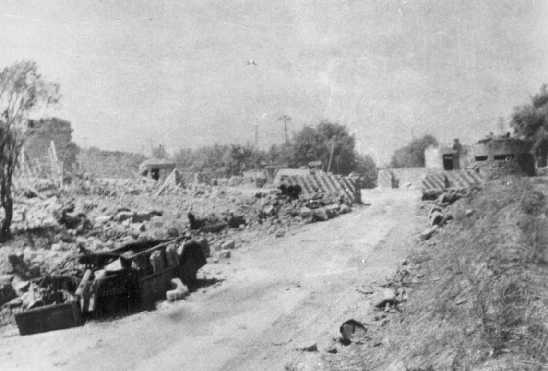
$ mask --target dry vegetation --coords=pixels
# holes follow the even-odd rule
[[[457,202],[450,208],[454,218],[433,240],[423,242],[409,261],[398,273],[398,284],[405,287],[409,294],[409,300],[401,306],[402,313],[394,314],[386,324],[370,329],[370,341],[331,362],[331,366],[338,369],[419,370],[548,370],[548,224],[545,198],[546,190],[537,191],[546,185],[532,183],[528,179],[506,178],[489,183],[485,189]]]

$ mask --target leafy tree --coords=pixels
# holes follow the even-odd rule
[[[18,157],[24,140],[23,133],[30,114],[48,105],[57,103],[60,97],[59,92],[59,85],[45,81],[39,73],[36,63],[31,61],[22,61],[5,68],[0,73],[0,110],[1,114],[0,123],[0,202],[4,215],[0,228],[0,240],[7,240],[10,236],[10,230],[13,214],[13,203],[12,186],[13,174],[18,162]]]
[[[329,145],[325,139],[320,134],[316,128],[310,126],[306,126],[295,135],[293,142],[293,161],[294,166],[306,166],[310,161],[322,160],[323,167],[326,167],[328,159]]]
[[[391,159],[391,167],[397,168],[418,167],[425,167],[425,159],[424,152],[427,147],[438,144],[438,142],[434,136],[426,134],[421,138],[414,139],[408,144],[396,150]]]
[[[539,160],[539,166],[546,166],[546,158],[548,154],[548,86],[544,83],[538,93],[532,97],[530,103],[522,106],[516,107],[512,116],[511,125],[514,129],[515,135],[521,138],[534,141],[533,149],[536,153]]]
[[[253,151],[251,147],[242,146],[233,144],[226,150],[223,157],[223,161],[227,170],[229,176],[234,175],[239,175],[250,166]]]
[[[364,188],[373,188],[376,186],[377,176],[377,168],[375,162],[371,156],[358,154],[356,156],[354,172],[358,173],[363,184],[362,184]]]
[[[327,121],[322,121],[315,127],[307,126],[297,133],[291,142],[271,146],[268,151],[262,151],[250,145],[220,145],[206,146],[195,149],[181,149],[174,157],[178,167],[189,169],[193,171],[210,171],[227,175],[225,176],[239,175],[245,170],[261,167],[264,163],[269,163],[291,167],[307,166],[310,162],[320,160],[324,169],[328,168],[331,161],[331,171],[340,174],[346,174],[356,170],[368,180],[368,184],[373,184],[376,178],[376,168],[373,160],[367,156],[360,156],[354,151],[355,139],[348,132],[345,126]]]
[[[176,164],[177,167],[182,169],[186,169],[191,167],[193,163],[193,153],[192,149],[188,148],[181,148],[174,156],[174,160]]]
[[[272,145],[265,155],[266,162],[273,164],[285,166],[290,167],[295,167],[296,165],[294,151],[294,145],[287,143],[289,144]]]
[[[245,145],[236,144],[228,145],[222,145],[216,144],[212,146],[204,146],[193,150],[188,148],[180,149],[174,157],[177,165],[180,168],[190,169],[194,171],[214,171],[223,170],[226,176],[239,175],[245,170],[259,167],[267,158],[266,153],[256,149],[249,144]]]
[[[347,174],[355,168],[355,160],[356,154],[354,149],[355,145],[355,140],[353,136],[349,134],[345,126],[340,124],[323,120],[315,127],[305,126],[301,131],[296,134],[293,142],[294,150],[294,161],[297,166],[306,166],[309,162],[320,160],[324,168],[332,171],[338,174]]]
[[[195,150],[193,155],[194,159],[191,169],[194,171],[202,171],[206,169],[212,170],[217,169],[224,168],[225,165],[223,159],[224,155],[230,146],[224,145],[215,144],[212,146],[207,146],[201,147]]]

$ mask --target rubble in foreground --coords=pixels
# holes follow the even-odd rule
[[[0,272],[2,276],[0,322],[5,323],[13,321],[13,314],[36,306],[41,301],[36,298],[45,277],[68,277],[72,288],[85,277],[85,269],[77,260],[83,254],[103,254],[135,242],[183,238],[204,241],[207,248],[203,253],[214,263],[230,258],[232,250],[259,235],[270,235],[274,238],[282,237],[293,227],[307,223],[326,220],[351,211],[351,205],[335,196],[320,193],[304,198],[281,189],[261,189],[198,185],[168,189],[157,195],[158,185],[145,179],[133,182],[116,180],[96,180],[85,178],[74,181],[73,186],[60,191],[46,182],[17,195],[13,225],[14,239],[0,249],[1,259]],[[198,221],[198,225],[192,225],[191,219]],[[58,296],[56,302],[66,300]]]

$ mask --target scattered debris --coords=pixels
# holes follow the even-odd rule
[[[170,280],[172,281],[171,282],[175,287],[175,288],[166,292],[166,297],[168,301],[174,301],[183,299],[189,292],[188,287],[181,282],[180,278],[174,278]]]
[[[314,343],[307,345],[297,347],[296,349],[300,351],[307,352],[318,352],[318,348],[317,343],[314,342]]]
[[[372,303],[375,307],[380,308],[385,308],[387,304],[390,306],[399,304],[396,296],[396,292],[391,288],[384,288],[376,292],[373,298],[373,302]]]
[[[361,322],[351,319],[344,322],[341,326],[339,330],[341,334],[341,342],[345,345],[355,342],[364,338],[366,334],[367,330],[365,326]]]
[[[2,305],[10,301],[16,297],[16,293],[12,285],[13,276],[11,275],[5,275],[0,277],[0,305]]]
[[[223,242],[220,247],[223,250],[233,250],[235,247],[235,241],[233,240],[228,240],[224,242]]]
[[[181,283],[192,289],[195,282],[194,273],[215,250],[214,262],[230,258],[233,250],[245,241],[238,236],[248,233],[267,234],[280,238],[288,233],[292,226],[329,219],[350,211],[353,199],[325,187],[311,188],[309,184],[287,184],[250,192],[235,188],[226,188],[221,180],[204,184],[182,182],[173,171],[163,183],[148,178],[128,179],[100,179],[88,174],[75,174],[70,185],[61,186],[52,183],[28,184],[24,189],[16,190],[12,228],[17,243],[3,250],[4,261],[0,274],[9,274],[13,279],[0,280],[0,301],[3,322],[15,319],[9,308],[22,308],[25,312],[53,304],[63,305],[74,299],[79,302],[82,319],[130,311],[139,308],[150,308],[152,299],[142,296],[143,278],[157,273],[163,279],[158,297],[165,299],[172,278],[180,278]],[[76,281],[72,290],[52,290],[63,293],[52,303],[49,298],[49,288],[37,283],[42,277],[70,277]],[[242,184],[247,181],[236,177],[228,182],[234,185]],[[158,251],[147,251],[165,243]],[[190,254],[184,251],[201,251]]]
[[[420,236],[419,236],[421,240],[429,240],[433,235],[439,228],[436,224],[435,226],[428,228],[422,232],[421,232]]]
[[[440,206],[433,206],[430,210],[428,214],[428,220],[430,225],[433,226],[441,225],[444,220],[444,215]]]
[[[220,259],[229,259],[231,256],[231,252],[229,251],[221,251],[217,254],[217,258]]]

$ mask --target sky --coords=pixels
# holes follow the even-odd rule
[[[548,79],[548,0],[191,0],[179,1],[157,0],[0,0],[0,67],[25,59],[36,60],[43,77],[61,84],[61,104],[48,114],[72,121],[73,137],[78,145],[137,152],[149,152],[151,145],[164,144],[172,153],[183,147],[194,147],[216,143],[253,143],[255,126],[259,133],[259,146],[264,147],[283,141],[282,125],[277,119],[284,113],[291,117],[290,132],[326,119],[344,124],[356,138],[358,151],[371,155],[381,164],[386,163],[395,149],[413,138],[429,133],[446,143],[457,137],[464,143],[470,143],[499,128],[499,117],[508,120],[514,106],[525,103]]]

